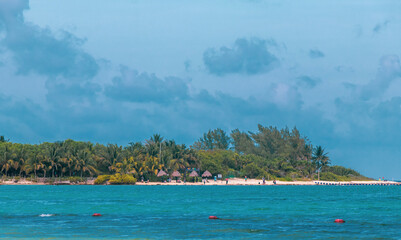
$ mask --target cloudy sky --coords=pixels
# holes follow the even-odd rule
[[[96,0],[0,0],[0,133],[15,142],[32,143],[61,140],[69,138],[86,141],[126,144],[133,141],[142,141],[157,132],[170,139],[190,145],[205,131],[219,127],[229,132],[236,128],[255,131],[258,123],[267,126],[296,127],[316,145],[324,145],[334,164],[351,167],[371,177],[401,178],[401,67],[399,57],[401,53],[401,5],[400,1],[291,1],[225,0],[221,1],[147,0],[122,0],[118,1]]]

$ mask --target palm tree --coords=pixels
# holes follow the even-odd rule
[[[46,173],[47,169],[46,171],[46,166],[43,162],[39,162],[36,166],[36,171],[40,171],[41,169],[43,172],[43,176],[44,178],[46,177]]]
[[[51,169],[48,165],[48,162],[45,157],[41,163],[40,168],[41,168],[43,172],[43,176],[45,179],[48,171],[48,170],[52,170]]]
[[[157,145],[163,142],[163,137],[159,134],[155,134],[151,137],[150,141]]]
[[[182,158],[178,158],[176,159],[172,159],[170,162],[170,169],[174,171],[176,170],[183,169],[187,167],[188,167],[188,163]]]
[[[75,147],[70,147],[67,152],[65,157],[62,160],[63,164],[64,163],[66,170],[68,170],[70,178],[72,176],[74,169],[74,165],[78,160],[78,155],[79,153],[77,148]]]
[[[31,172],[33,169],[32,164],[31,166],[28,162],[26,163],[21,167],[23,168],[21,168],[25,175],[26,176],[28,176]]]
[[[68,156],[61,159],[60,158],[60,163],[62,163],[61,176],[62,178],[64,173],[65,174],[68,170],[70,178],[72,176],[73,166],[74,162],[75,162],[73,157],[72,156]]]
[[[113,170],[118,173],[126,174],[132,170],[134,166],[134,162],[133,157],[129,158],[130,159],[125,158],[120,162],[114,164],[111,168]]]
[[[19,167],[19,175],[21,178],[22,172],[26,171],[25,170],[24,167],[24,165],[25,167],[29,160],[28,152],[26,150],[24,145],[19,144],[15,146],[17,150],[15,156],[15,164],[18,169]],[[15,169],[16,171],[18,170],[16,169]]]
[[[4,144],[4,152],[1,156],[1,163],[2,167],[1,171],[4,171],[5,169],[5,175],[7,176],[8,171],[11,167],[11,166],[8,162],[11,158],[11,154],[10,150],[8,146],[10,144]]]
[[[16,162],[19,168],[19,177],[21,177],[22,173],[23,172],[25,171],[24,167],[28,164],[26,163],[24,158],[20,158],[19,160],[18,158]]]
[[[146,140],[146,144],[145,145],[147,153],[151,156],[155,156],[156,157],[159,153],[159,160],[161,157],[161,145],[163,141],[163,136],[162,138],[160,134],[155,134],[148,140]]]
[[[49,170],[52,170],[52,176],[54,179],[55,174],[55,170],[57,170],[60,164],[58,162],[60,156],[60,152],[62,145],[62,143],[60,142],[55,142],[55,143],[48,145],[47,148],[46,155],[48,163],[49,161],[50,167],[49,165]]]
[[[116,164],[115,163],[119,162],[123,156],[122,153],[122,147],[117,145],[118,144],[108,144],[107,146],[102,153],[102,160],[101,164],[107,168],[103,170],[109,169],[108,170],[110,171],[112,166]]]
[[[329,165],[330,164],[330,160],[328,156],[327,157],[328,153],[325,152],[325,149],[320,146],[318,146],[313,149],[313,153],[312,160],[314,163],[318,172],[318,180],[320,180],[320,173],[321,169]]]
[[[9,139],[5,139],[5,137],[4,136],[0,136],[0,143],[9,142]]]
[[[160,163],[160,159],[155,157],[149,156],[148,160],[146,161],[148,168],[151,173],[152,174],[157,175],[158,171],[162,169],[164,166],[164,165]]]
[[[151,156],[147,155],[146,156],[140,155],[141,160],[137,161],[136,160],[133,164],[134,169],[131,172],[135,173],[133,174],[143,175],[143,174],[148,172],[149,170],[149,166],[147,164],[147,159]]]
[[[8,160],[3,164],[2,171],[5,171],[5,175],[7,176],[9,169],[13,167],[14,165],[14,161],[10,159],[11,160]]]
[[[37,177],[37,170],[41,169],[39,167],[39,166],[41,163],[39,156],[39,154],[38,153],[34,153],[32,158],[28,159],[30,160],[28,161],[31,166],[31,170],[32,168],[34,172],[35,180]]]
[[[50,165],[49,165],[48,169],[52,171],[52,178],[56,177],[55,176],[55,171],[59,169],[58,168],[60,165],[58,161],[56,160],[58,159],[49,159],[49,161]]]
[[[83,173],[88,172],[91,176],[98,171],[96,169],[93,165],[92,157],[90,152],[87,150],[83,149],[78,152],[78,160],[76,163],[76,170],[80,171],[81,173],[81,178],[83,177]]]
[[[15,172],[19,172],[16,170],[18,170],[20,165],[19,166],[19,161],[17,160],[12,161],[14,160],[8,160],[13,162],[11,163],[13,164],[11,164]],[[15,176],[15,175],[16,174],[12,175]]]

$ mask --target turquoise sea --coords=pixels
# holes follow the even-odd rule
[[[61,239],[66,238],[91,239],[307,239],[401,239],[401,186],[10,186],[0,185],[0,238],[5,239],[27,238],[38,239]],[[208,220],[209,215],[219,216],[223,220]],[[343,218],[346,222],[342,224],[334,223],[335,218]],[[102,213],[102,217],[92,217],[92,213]]]

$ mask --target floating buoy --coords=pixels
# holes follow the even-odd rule
[[[342,219],[335,219],[335,221],[333,222],[338,223],[344,223],[346,222]]]
[[[209,219],[220,219],[216,216],[209,216]]]
[[[99,213],[95,213],[91,216],[96,217],[103,216]]]

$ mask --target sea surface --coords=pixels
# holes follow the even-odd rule
[[[67,238],[88,239],[331,239],[401,239],[401,186],[10,186],[0,185],[0,239],[63,239]],[[344,219],[346,223],[338,224],[333,221],[338,218]],[[218,216],[221,220],[211,220],[207,218],[211,215]],[[92,217],[92,213],[101,213],[102,217]]]

